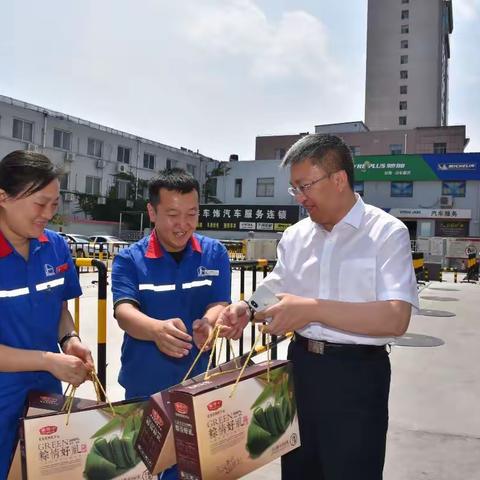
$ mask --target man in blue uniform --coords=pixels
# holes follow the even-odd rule
[[[32,390],[61,393],[61,380],[77,385],[83,382],[93,367],[93,362],[89,349],[80,342],[67,307],[67,300],[82,295],[79,283],[66,242],[57,234],[45,229],[46,224],[53,216],[58,205],[59,191],[58,172],[46,156],[30,152],[16,151],[6,156],[0,163],[0,440],[0,478],[6,478],[11,456],[18,430],[18,424],[28,392]],[[60,353],[59,344],[65,354]]]
[[[130,247],[121,251],[114,260],[112,276],[112,286],[115,316],[120,326],[125,332],[122,353],[119,381],[126,391],[126,398],[150,395],[180,382],[192,363],[199,349],[208,337],[220,313],[230,301],[230,268],[228,254],[225,248],[220,242],[194,233],[198,223],[199,205],[199,184],[191,175],[180,169],[165,170],[149,184],[148,213],[155,227],[151,234]],[[197,365],[192,375],[200,373],[206,369],[207,358],[205,354]],[[176,478],[172,472],[162,478]]]

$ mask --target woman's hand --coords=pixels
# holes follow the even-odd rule
[[[86,367],[89,371],[94,370],[94,364],[90,349],[77,338],[73,337],[68,340],[64,346],[63,350],[65,354],[74,356],[82,360]]]
[[[44,369],[63,382],[69,383],[76,387],[77,387],[89,378],[89,374],[92,369],[87,367],[83,360],[73,355],[49,352],[44,352],[43,357],[45,363],[45,367]]]

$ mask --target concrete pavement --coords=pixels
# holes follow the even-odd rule
[[[390,422],[384,478],[388,480],[414,480],[418,479],[445,480],[480,480],[480,376],[477,369],[480,364],[480,285],[453,283],[453,275],[447,273],[445,282],[432,282],[420,291],[421,309],[445,310],[455,313],[455,317],[436,317],[417,315],[412,317],[409,332],[434,336],[445,340],[445,345],[438,347],[393,347],[391,352],[392,378],[390,401]],[[110,290],[108,300],[107,351],[107,392],[111,400],[123,399],[123,390],[117,383],[122,333],[113,318]],[[85,293],[81,300],[81,318],[80,331],[82,338],[96,351],[96,286],[91,283],[96,274],[82,274],[81,281]],[[245,477],[250,480],[271,480],[280,478],[280,462],[276,461]],[[88,384],[78,389],[78,396],[94,398],[93,388]],[[239,299],[239,273],[233,272],[233,299]],[[285,358],[287,345],[285,341],[279,349],[279,358]],[[245,345],[250,345],[249,332],[247,328]],[[251,282],[247,280],[246,292],[249,296]]]

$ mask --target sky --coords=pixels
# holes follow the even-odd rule
[[[0,57],[0,94],[15,98],[177,147],[183,146],[219,160],[227,160],[230,154],[238,154],[241,159],[254,159],[256,135],[277,135],[313,131],[316,124],[364,120],[367,0],[344,0],[337,2],[310,0],[1,0]],[[454,29],[451,41],[449,125],[465,124],[470,143],[466,151],[480,151],[480,32],[480,0],[453,0]]]

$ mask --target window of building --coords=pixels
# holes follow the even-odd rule
[[[409,181],[405,182],[391,182],[391,197],[412,197],[413,195],[413,182]]]
[[[186,167],[186,171],[190,173],[191,175],[195,177],[196,175],[196,166],[191,164],[187,164]]]
[[[273,197],[274,195],[274,178],[272,177],[269,177],[265,178],[257,178],[256,196],[259,197]]]
[[[407,101],[400,101],[399,104],[399,109],[402,110],[407,110]]]
[[[32,142],[33,136],[33,124],[34,123],[18,119],[13,119],[13,129],[12,136],[18,139],[30,142]]]
[[[400,88],[400,94],[407,94],[408,92],[408,86],[406,85],[401,85]]]
[[[404,49],[408,48],[409,45],[408,40],[401,40],[401,48]]]
[[[126,199],[128,198],[128,194],[130,182],[127,180],[122,180],[118,179],[117,182],[117,198],[120,199]]]
[[[62,174],[59,178],[60,185],[60,189],[61,191],[65,191],[68,190],[69,176],[68,174]]]
[[[121,163],[129,164],[130,163],[131,149],[126,147],[118,146],[117,151],[117,161]]]
[[[102,178],[90,176],[86,176],[85,194],[86,193],[92,195],[100,195],[101,179]]]
[[[443,154],[447,153],[447,143],[445,142],[435,142],[433,145],[433,153],[438,154]]]
[[[466,197],[466,181],[443,181],[442,184],[442,195],[449,195],[455,197]]]
[[[407,125],[407,117],[405,116],[399,116],[399,125]]]
[[[285,155],[286,152],[284,148],[276,148],[274,151],[274,159],[277,159],[282,160]]]
[[[241,178],[237,178],[236,180],[235,178],[235,189],[234,194],[235,198],[241,198],[242,196],[242,185],[243,181]]]
[[[168,159],[166,161],[166,169],[172,169],[176,167],[178,162],[176,160]]]
[[[403,154],[403,146],[400,144],[391,144],[389,147],[391,156],[392,155],[398,155]]]
[[[155,168],[155,155],[148,153],[144,153],[143,160],[143,167],[149,169],[154,170]]]
[[[66,150],[71,150],[71,132],[64,131],[59,129],[54,129],[54,133],[53,146],[56,148],[58,148]]]
[[[401,33],[404,34],[408,34],[409,32],[409,25],[407,24],[405,25],[401,25]]]
[[[403,79],[408,79],[408,70],[401,70],[400,73],[400,78]]]
[[[364,195],[364,182],[362,181],[355,181],[354,184],[354,192],[358,193],[359,195],[363,197]]]
[[[401,18],[402,20],[409,19],[409,10],[402,10],[401,13]]]
[[[102,141],[97,139],[89,138],[88,141],[87,154],[91,156],[94,156],[100,158],[102,157],[103,143]]]
[[[349,146],[350,149],[353,156],[360,155],[360,147],[358,146]]]
[[[400,59],[400,63],[403,64],[407,64],[408,62],[408,55],[401,55]]]

